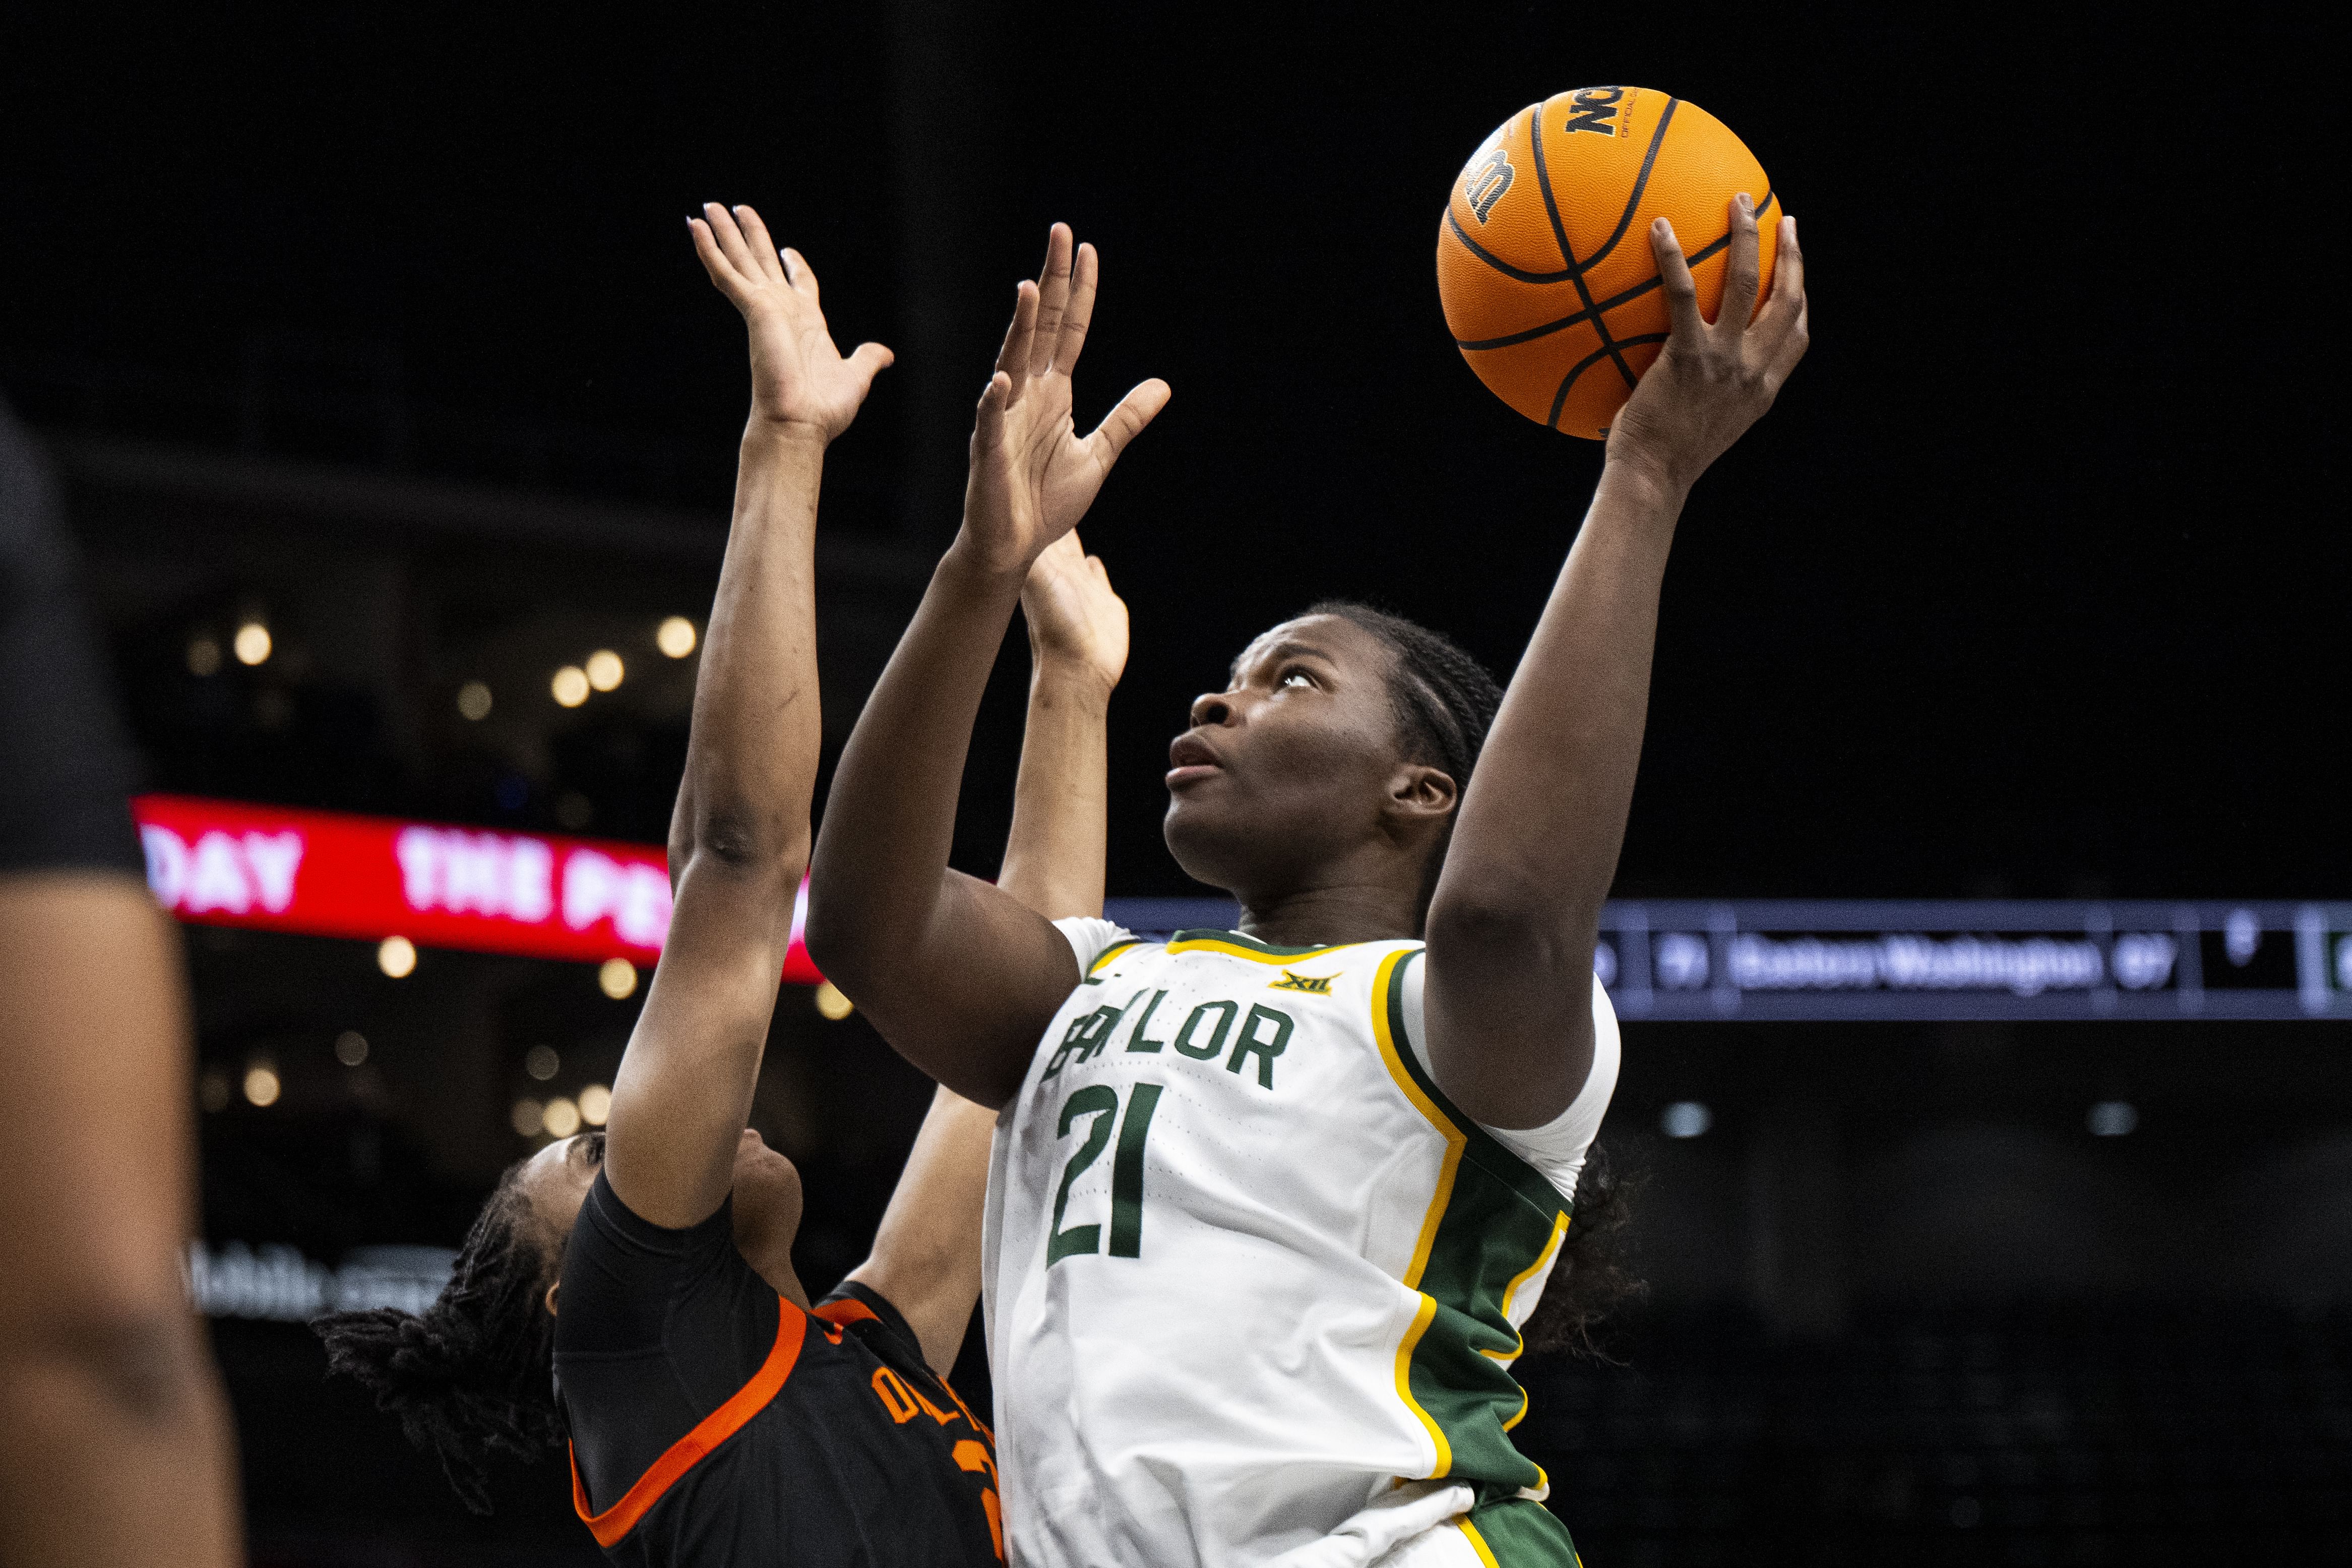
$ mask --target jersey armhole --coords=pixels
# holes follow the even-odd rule
[[[1072,916],[1052,922],[1071,946],[1082,984],[1098,968],[1101,960],[1118,947],[1133,945],[1137,939],[1126,929],[1110,921],[1096,917]]]
[[[628,1490],[602,1513],[593,1513],[575,1452],[566,1444],[575,1511],[601,1547],[609,1550],[622,1542],[674,1484],[766,1407],[791,1378],[805,1340],[809,1317],[790,1301],[780,1296],[777,1338],[765,1361],[750,1381],[665,1452]]]
[[[1616,1015],[1597,977],[1592,988],[1593,1057],[1586,1080],[1568,1106],[1551,1121],[1531,1128],[1507,1129],[1475,1124],[1506,1149],[1540,1172],[1565,1197],[1571,1198],[1587,1154],[1612,1097],[1622,1061],[1622,1039]],[[1424,952],[1420,962],[1407,967],[1402,977],[1402,1009],[1405,1046],[1432,1082],[1436,1082],[1424,1044],[1424,986],[1429,959]]]

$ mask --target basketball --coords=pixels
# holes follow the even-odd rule
[[[1753,200],[1759,231],[1759,303],[1769,290],[1780,208],[1759,162],[1732,131],[1698,106],[1654,89],[1609,86],[1566,91],[1516,113],[1484,141],[1454,183],[1438,236],[1437,276],[1444,318],[1464,357],[1488,388],[1521,414],[1569,434],[1601,439],[1639,378],[1659,353],[1671,322],[1647,232],[1656,216],[1669,218],[1691,267],[1702,312],[1712,322],[1721,300],[1729,240],[1728,201],[1744,192]]]

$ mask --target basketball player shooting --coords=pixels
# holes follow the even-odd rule
[[[946,864],[966,744],[988,672],[1031,563],[1084,514],[1122,450],[1168,401],[1166,385],[1146,381],[1086,437],[1073,424],[1071,376],[1094,319],[1099,262],[1056,225],[1039,280],[1025,283],[976,422],[964,520],[841,759],[817,848],[808,936],[819,962],[908,1060],[1000,1117],[989,1196],[991,1323],[1009,1551],[1030,1568],[1572,1565],[1568,1532],[1540,1504],[1549,1483],[1511,1439],[1527,1401],[1509,1368],[1563,1251],[1577,1179],[1617,1076],[1618,1030],[1591,969],[1598,918],[1622,845],[1643,734],[1661,585],[1678,517],[1698,476],[1769,408],[1808,343],[1803,268],[1792,221],[1780,221],[1771,290],[1758,312],[1759,230],[1746,198],[1732,204],[1724,303],[1708,323],[1676,237],[1662,218],[1647,233],[1672,310],[1667,342],[1613,423],[1593,501],[1507,692],[1444,637],[1360,604],[1323,603],[1253,641],[1171,745],[1165,841],[1186,872],[1240,901],[1241,928],[1147,942],[1098,920],[1055,921]]]
[[[803,1200],[796,1169],[747,1126],[806,853],[820,735],[814,618],[814,545],[819,478],[828,444],[850,424],[889,351],[870,344],[844,358],[831,342],[807,263],[773,245],[756,213],[710,204],[692,226],[700,259],[750,328],[753,388],[730,531],[696,686],[688,758],[669,843],[676,906],[662,957],[618,1073],[607,1130],[557,1141],[508,1172],[467,1239],[446,1290],[421,1316],[383,1309],[321,1319],[333,1370],[361,1378],[443,1466],[469,1507],[487,1511],[485,1463],[493,1452],[527,1459],[569,1438],[575,1508],[614,1562],[688,1567],[750,1563],[959,1568],[1004,1561],[992,1436],[945,1382],[980,1292],[980,1218],[992,1114],[942,1091],[926,1119],[868,1257],[830,1297],[813,1304],[791,1260]],[[1004,885],[1040,919],[1100,914],[1104,708],[1127,656],[1125,610],[1070,534],[1035,559],[1025,599],[1036,669]]]

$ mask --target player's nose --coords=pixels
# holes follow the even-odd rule
[[[1231,693],[1202,694],[1193,699],[1189,711],[1189,721],[1192,727],[1223,727],[1234,722],[1238,716]]]

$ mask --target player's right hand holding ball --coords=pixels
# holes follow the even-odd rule
[[[1759,283],[1759,235],[1750,199],[1741,194],[1731,203],[1731,235],[1723,298],[1713,324],[1706,320],[1679,242],[1666,218],[1654,220],[1649,236],[1671,311],[1672,329],[1661,355],[1642,378],[1610,429],[1606,450],[1609,465],[1640,472],[1678,500],[1701,473],[1769,409],[1810,342],[1802,262],[1794,218],[1781,217],[1771,294],[1759,311],[1753,306]]]

